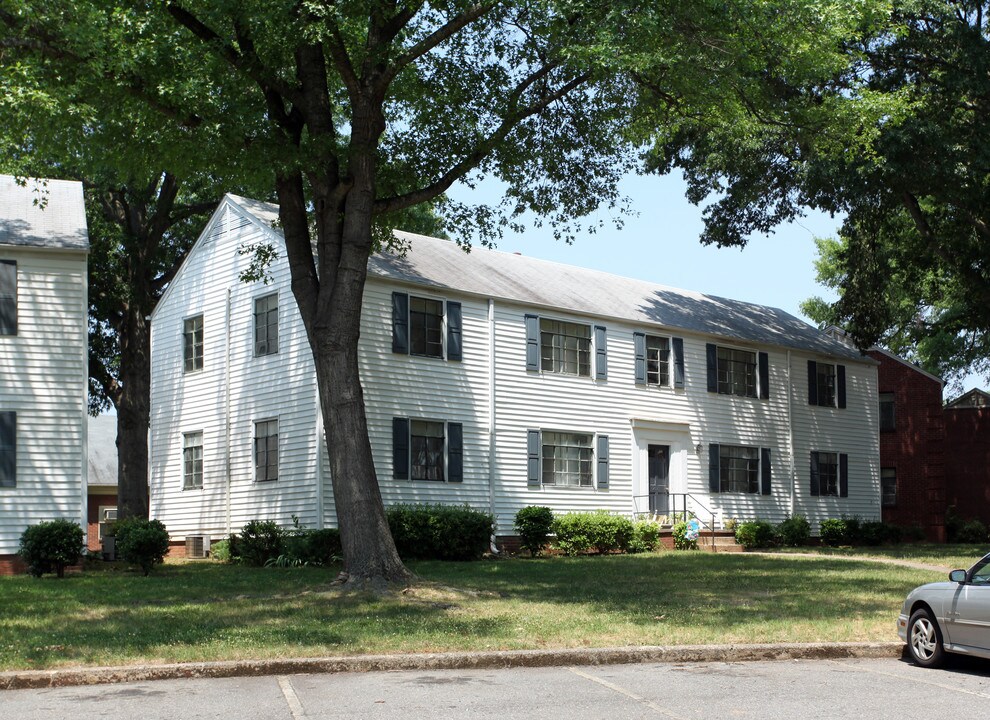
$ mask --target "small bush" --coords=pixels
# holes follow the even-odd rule
[[[977,518],[966,522],[960,527],[956,534],[955,542],[966,544],[982,544],[987,542],[988,536],[987,526]]]
[[[777,526],[776,533],[779,537],[781,544],[791,547],[797,547],[805,545],[810,537],[810,523],[806,518],[800,515],[796,515],[786,519]]]
[[[286,539],[285,555],[292,561],[299,565],[326,566],[338,561],[342,554],[342,550],[339,530],[332,528],[315,530],[301,529],[290,534]]]
[[[864,543],[863,526],[862,521],[856,516],[851,518],[843,518],[845,523],[844,528],[843,544],[848,545],[860,545]]]
[[[905,531],[899,526],[887,523],[883,523],[883,535],[885,543],[894,544],[900,544]]]
[[[28,567],[29,574],[40,578],[43,574],[55,572],[58,578],[64,577],[65,567],[78,563],[83,551],[84,533],[80,526],[74,522],[64,519],[38,523],[25,529],[20,538],[19,556]]]
[[[553,531],[556,536],[555,545],[567,555],[576,555],[589,552],[604,553],[618,551],[622,552],[626,551],[632,538],[633,528],[632,522],[627,518],[610,514],[605,510],[591,512],[574,512],[556,516],[553,523]]]
[[[285,542],[285,531],[273,520],[253,520],[243,525],[240,535],[230,538],[231,552],[233,556],[250,565],[261,567],[265,566],[269,560],[275,559],[284,554]]]
[[[682,550],[698,550],[698,530],[695,524],[698,521],[690,520],[681,520],[673,525],[672,530],[672,535],[675,549]]]
[[[774,546],[777,541],[777,534],[773,525],[766,521],[758,520],[741,522],[736,529],[736,541],[746,549],[761,548],[766,548]]]
[[[925,538],[925,532],[923,527],[919,524],[916,523],[902,529],[902,539],[907,542],[912,543],[922,542]]]
[[[229,539],[226,539],[211,543],[210,553],[211,557],[215,560],[222,563],[231,563],[233,559],[231,552],[231,544]]]
[[[162,563],[169,550],[169,536],[165,526],[161,521],[138,518],[131,518],[116,522],[115,530],[117,555],[122,560],[140,566],[144,575],[149,575],[153,565]]]
[[[633,523],[633,532],[628,547],[628,552],[632,553],[649,552],[655,551],[659,547],[661,527],[659,523],[651,520],[638,520]]]
[[[845,542],[846,534],[846,521],[843,519],[834,519],[821,520],[819,532],[820,538],[823,544],[834,547],[841,545]]]
[[[388,509],[386,513],[390,530],[400,557],[408,559],[470,560],[480,558],[489,547],[491,536],[494,530],[494,518],[489,514],[464,506],[432,505],[397,505]]]
[[[888,532],[884,523],[877,521],[867,521],[860,524],[860,542],[865,545],[870,546],[878,546],[887,541]]]
[[[514,527],[520,538],[520,546],[534,557],[539,554],[549,541],[554,519],[552,511],[549,507],[541,506],[529,506],[521,509],[516,513]]]

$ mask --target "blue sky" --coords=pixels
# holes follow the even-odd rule
[[[620,185],[621,194],[630,198],[634,214],[626,217],[623,229],[616,230],[612,222],[596,234],[577,238],[571,246],[555,240],[549,228],[531,228],[523,235],[507,234],[497,249],[604,271],[666,285],[780,308],[809,322],[798,307],[804,299],[817,295],[833,301],[836,293],[816,283],[814,264],[816,253],[814,237],[832,237],[842,220],[823,213],[812,212],[792,223],[780,226],[769,236],[754,236],[744,249],[702,246],[698,240],[702,227],[702,209],[687,202],[681,176],[646,177],[630,175]],[[462,186],[452,189],[451,196],[458,200],[498,203],[500,190],[498,183],[485,180],[474,192]],[[980,378],[971,376],[964,381],[964,390],[984,386]]]

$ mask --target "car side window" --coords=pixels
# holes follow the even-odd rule
[[[990,585],[990,561],[985,560],[975,566],[971,574],[971,583],[979,585]]]

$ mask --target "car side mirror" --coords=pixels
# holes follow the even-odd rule
[[[960,584],[965,583],[967,579],[966,575],[966,571],[961,569],[957,569],[950,572],[949,577],[950,582],[955,582]]]

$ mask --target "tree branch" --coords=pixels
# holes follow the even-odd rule
[[[477,144],[475,148],[436,181],[422,188],[403,195],[375,200],[374,210],[376,214],[395,212],[432,199],[443,193],[456,181],[480,164],[513,129],[524,120],[539,113],[551,104],[565,97],[590,79],[590,73],[583,73],[575,77],[552,93],[541,98],[536,102],[508,114],[493,133]],[[524,91],[539,79],[546,76],[555,65],[543,67],[528,77],[514,90],[509,99],[510,108],[517,102]]]

